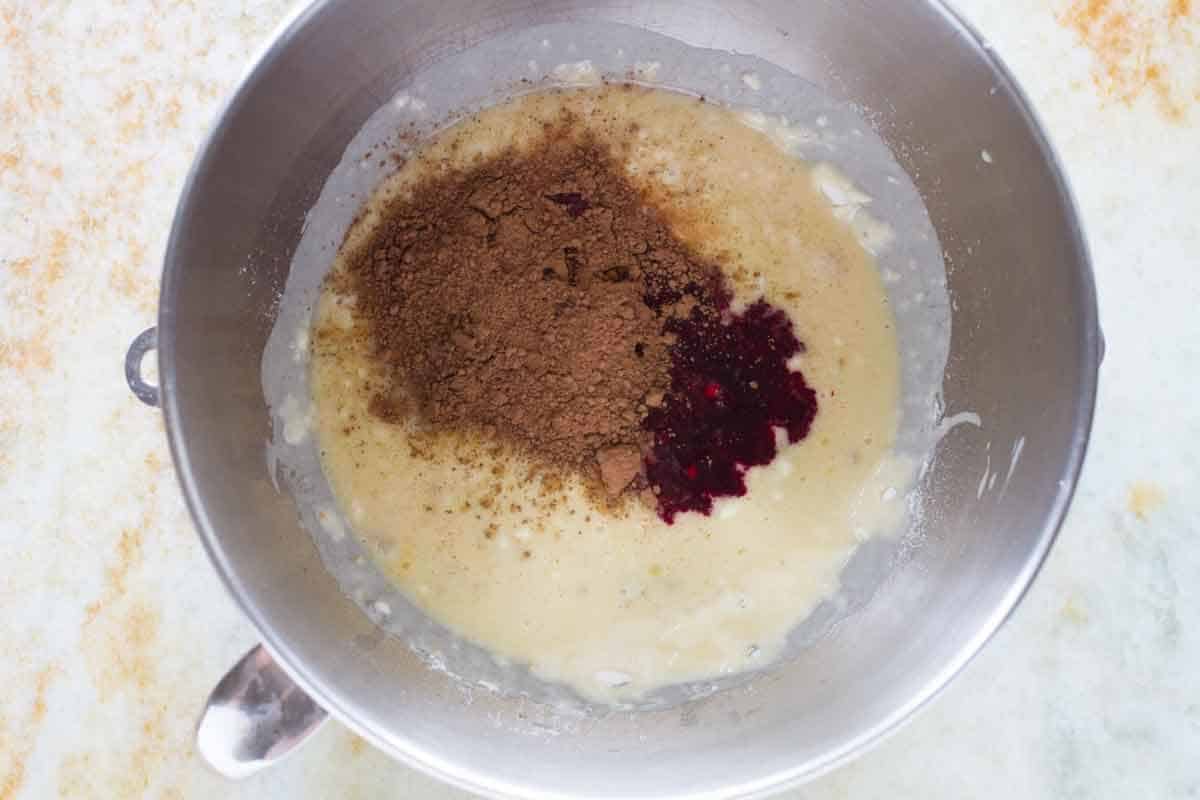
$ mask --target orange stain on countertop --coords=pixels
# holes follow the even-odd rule
[[[136,528],[123,530],[116,546],[116,561],[106,569],[104,590],[101,597],[86,606],[84,621],[85,626],[92,624],[104,609],[115,600],[124,596],[127,591],[127,583],[130,573],[141,564],[142,556],[143,525]]]
[[[150,479],[147,488],[136,500],[143,510],[135,525],[123,529],[109,557],[102,588],[97,598],[86,606],[81,627],[81,653],[101,706],[122,706],[132,711],[130,722],[137,726],[131,742],[117,746],[97,745],[97,749],[73,753],[63,760],[58,770],[59,794],[63,797],[104,796],[118,798],[143,797],[150,787],[158,785],[191,753],[190,727],[176,724],[171,710],[177,702],[160,667],[165,640],[162,616],[150,598],[147,542],[161,527],[157,506],[157,480]],[[142,461],[152,478],[160,471],[161,459],[150,453]]]
[[[1195,57],[1200,19],[1191,0],[1071,0],[1059,15],[1059,21],[1074,32],[1095,58],[1093,81],[1101,96],[1130,107],[1143,95],[1150,95],[1161,114],[1170,121],[1181,122],[1187,118],[1191,106],[1200,100],[1200,80]]]
[[[59,670],[53,665],[47,665],[38,672],[34,685],[34,696],[30,711],[25,720],[15,730],[4,717],[0,716],[0,800],[14,800],[24,783],[27,762],[33,750],[39,730],[47,713],[46,698],[50,684]]]
[[[49,370],[53,363],[53,356],[44,332],[28,338],[6,338],[0,335],[0,368],[12,370],[17,373],[27,375],[34,372],[44,372]]]
[[[190,756],[190,748],[181,749],[174,740],[168,718],[169,703],[157,701],[137,731],[137,739],[132,749],[119,751],[101,746],[96,750],[68,754],[60,762],[57,769],[58,797],[71,799],[99,797],[134,800],[150,796],[161,798],[182,798],[182,791],[175,785],[162,786],[161,775],[171,771],[165,767],[173,760],[177,767],[182,757]],[[152,794],[149,789],[156,784],[161,786]]]
[[[1127,508],[1139,521],[1148,521],[1152,514],[1165,504],[1166,500],[1165,492],[1156,484],[1149,482],[1135,482],[1130,486],[1128,495]]]
[[[157,684],[156,653],[160,623],[158,613],[138,593],[130,591],[127,585],[132,570],[141,565],[141,537],[132,542],[127,532],[122,534],[121,546],[128,549],[109,570],[103,598],[86,606],[81,642],[83,654],[100,702],[107,703],[122,693],[141,699]]]

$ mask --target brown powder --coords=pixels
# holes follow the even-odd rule
[[[541,463],[576,470],[602,479],[610,495],[646,488],[638,456],[645,444],[641,423],[649,407],[660,403],[667,385],[671,337],[663,333],[664,320],[674,313],[689,313],[692,298],[657,312],[647,305],[645,297],[682,296],[685,289],[719,284],[719,269],[697,258],[672,235],[664,220],[626,180],[610,151],[566,117],[544,131],[544,140],[461,169],[439,171],[390,204],[367,243],[347,260],[349,289],[357,296],[356,312],[366,323],[374,353],[384,367],[391,387],[371,398],[371,413],[390,422],[417,416],[433,431],[476,431],[518,446]]]

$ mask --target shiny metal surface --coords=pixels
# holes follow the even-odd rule
[[[124,363],[124,372],[127,384],[133,394],[145,404],[156,407],[160,404],[158,387],[147,382],[142,375],[143,364],[147,355],[157,347],[157,328],[151,327],[140,334],[134,339],[127,351]]]
[[[1083,457],[1093,407],[1100,346],[1093,283],[1079,224],[1060,170],[1023,96],[992,52],[947,9],[928,0],[675,0],[671,2],[321,0],[289,20],[246,77],[198,157],[180,203],[167,252],[158,329],[161,398],[177,470],[201,536],[220,575],[288,673],[331,713],[397,758],[474,791],[495,796],[717,796],[762,794],[813,777],[876,741],[936,693],[977,652],[1015,606],[1039,567],[1067,508]],[[262,458],[270,424],[259,386],[260,355],[304,216],[351,135],[415,70],[494,34],[532,24],[597,18],[637,26],[697,45],[760,56],[863,108],[915,179],[946,252],[954,310],[952,352],[942,388],[947,414],[970,410],[983,417],[987,436],[965,426],[949,433],[927,475],[926,544],[896,568],[871,603],[797,658],[746,686],[665,711],[598,715],[543,736],[513,733],[502,722],[528,712],[523,702],[480,692],[468,703],[454,680],[426,668],[399,640],[383,636],[328,577],[288,497],[275,491]],[[977,497],[978,470],[987,441],[1013,444],[1020,461],[1003,491]],[[979,169],[982,149],[989,151],[997,168]]]
[[[328,719],[327,713],[310,699],[281,669],[262,646],[256,646],[234,666],[218,684],[210,696],[197,726],[196,743],[198,752],[214,770],[229,778],[243,778],[275,763],[296,750]]]

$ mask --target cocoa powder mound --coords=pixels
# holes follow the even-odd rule
[[[348,259],[346,279],[357,298],[356,313],[366,322],[373,350],[388,376],[390,387],[371,399],[371,413],[387,421],[399,421],[415,415],[433,431],[474,431],[512,443],[540,462],[575,470],[602,480],[610,495],[647,487],[637,456],[649,447],[641,422],[668,390],[672,334],[663,333],[666,320],[691,313],[697,299],[722,296],[720,269],[692,254],[627,179],[608,148],[566,118],[544,130],[544,141],[510,150],[465,169],[440,170],[391,203],[367,243]]]

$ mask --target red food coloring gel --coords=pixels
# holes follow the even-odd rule
[[[641,424],[654,438],[645,462],[647,479],[656,489],[658,515],[670,525],[679,513],[694,511],[709,515],[716,497],[746,495],[745,474],[751,467],[769,464],[777,454],[775,428],[783,429],[792,444],[806,437],[817,410],[816,396],[800,372],[789,370],[786,362],[803,349],[785,312],[760,299],[740,314],[728,313],[729,295],[723,288],[712,293],[690,286],[701,301],[686,318],[668,320],[663,330],[678,337],[671,350],[670,387],[661,406],[650,411]],[[648,292],[646,304],[657,309],[680,298]]]

